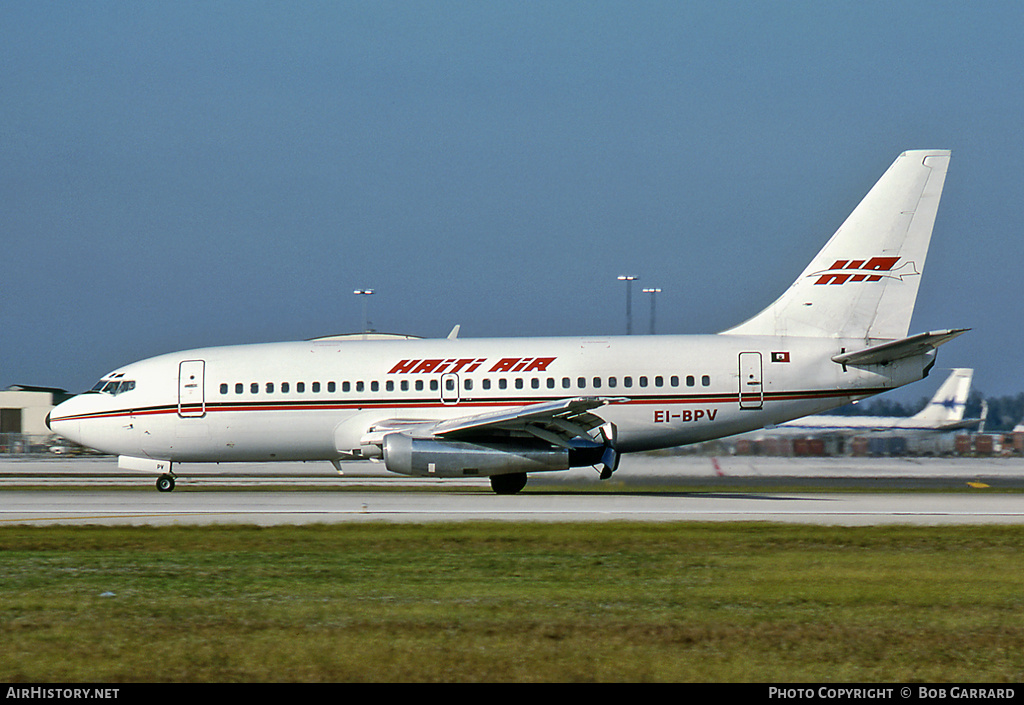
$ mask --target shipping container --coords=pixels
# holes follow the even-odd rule
[[[869,455],[869,442],[867,438],[863,437],[856,437],[852,439],[851,446],[851,454],[857,457],[863,457]]]
[[[974,441],[975,453],[978,455],[992,455],[995,450],[995,439],[990,435],[976,435]]]
[[[957,455],[971,455],[973,447],[971,436],[963,434],[956,437],[955,446],[955,451]]]

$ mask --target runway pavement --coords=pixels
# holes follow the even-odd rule
[[[491,521],[763,521],[845,525],[892,524],[1024,524],[1024,493],[1013,491],[1024,488],[1024,459],[911,459],[628,456],[612,480],[601,482],[590,468],[532,476],[525,492],[514,496],[494,496],[485,478],[469,478],[452,481],[396,476],[373,464],[352,464],[340,478],[328,463],[285,463],[266,465],[181,465],[177,489],[171,493],[156,492],[154,476],[119,470],[114,459],[66,459],[0,458],[0,526],[24,524],[91,524],[168,525],[235,523],[259,525],[380,521],[395,522]],[[822,487],[821,491],[786,491],[793,486]]]

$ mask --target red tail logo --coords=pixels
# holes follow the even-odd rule
[[[905,262],[898,267],[894,267],[900,259],[899,257],[873,257],[867,260],[838,260],[828,269],[812,273],[807,276],[818,277],[814,285],[841,285],[847,282],[878,281],[884,278],[898,279],[902,281],[905,276],[919,275],[914,262]]]

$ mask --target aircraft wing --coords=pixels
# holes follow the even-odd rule
[[[517,432],[526,433],[559,446],[569,448],[571,440],[578,437],[592,442],[589,431],[605,424],[605,420],[591,411],[605,405],[626,400],[625,398],[599,397],[575,397],[526,405],[498,411],[437,421],[428,421],[412,419],[392,419],[376,423],[370,430],[369,436],[382,437],[388,433],[398,431],[415,438],[427,438],[459,440],[487,440]]]

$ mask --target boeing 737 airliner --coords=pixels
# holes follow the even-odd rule
[[[173,490],[175,463],[245,461],[330,461],[339,471],[346,460],[377,459],[394,473],[437,477],[488,476],[496,493],[513,494],[526,486],[528,473],[594,465],[605,480],[617,469],[621,454],[688,444],[736,434],[823,411],[922,379],[935,364],[936,348],[966,330],[952,329],[907,336],[950,156],[946,150],[918,150],[902,153],[785,293],[752,319],[716,335],[543,338],[376,340],[313,339],[309,341],[207,348],[163,355],[124,366],[103,377],[94,388],[57,406],[47,420],[56,434],[120,458],[123,467],[156,472],[158,490]]]

